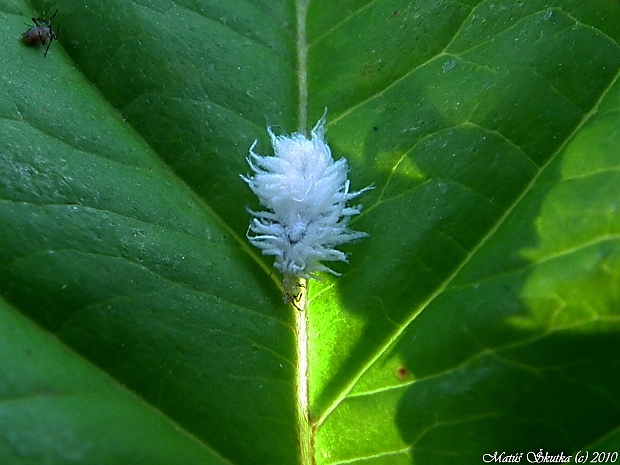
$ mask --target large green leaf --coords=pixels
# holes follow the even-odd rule
[[[316,464],[481,463],[484,454],[546,451],[550,454],[620,450],[620,5],[617,0],[491,1],[228,0],[42,1],[0,0],[1,29],[0,66],[0,341],[0,463],[15,464]],[[336,157],[348,158],[353,188],[376,186],[361,198],[365,211],[353,223],[370,238],[345,247],[351,263],[336,266],[343,276],[311,282],[304,312],[284,304],[272,263],[247,244],[248,208],[258,203],[238,175],[249,170],[244,157],[255,138],[260,153],[269,153],[266,125],[280,132],[307,131],[328,108],[328,140]],[[58,8],[59,37],[48,52],[19,42],[30,17],[49,17]]]

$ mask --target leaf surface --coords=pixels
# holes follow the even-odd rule
[[[314,0],[310,2],[229,1],[34,2],[34,12],[22,1],[3,0],[0,96],[0,397],[0,463],[151,463],[318,464],[479,463],[486,453],[613,451],[620,447],[620,323],[620,5],[615,1],[494,2]],[[365,210],[351,225],[370,237],[344,247],[351,263],[335,265],[341,276],[310,282],[308,305],[303,313],[285,305],[270,261],[247,244],[248,209],[259,205],[238,175],[249,171],[245,158],[254,139],[259,153],[270,153],[266,125],[283,134],[311,128],[327,107],[328,141],[336,158],[347,157],[353,189],[376,186],[359,199]],[[19,42],[30,17],[50,17],[59,8],[52,25],[62,27],[49,52]]]

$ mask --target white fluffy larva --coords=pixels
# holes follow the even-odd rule
[[[349,218],[360,213],[361,206],[348,207],[346,203],[372,187],[350,193],[347,161],[343,157],[335,162],[324,138],[326,120],[324,115],[312,130],[310,139],[298,132],[288,136],[277,136],[268,128],[275,156],[261,156],[254,152],[256,141],[252,145],[247,160],[253,172],[253,176],[241,176],[268,211],[257,212],[249,210],[253,217],[247,235],[251,244],[260,249],[264,255],[275,256],[274,267],[283,274],[284,301],[295,305],[304,286],[300,279],[318,278],[317,272],[337,273],[320,262],[325,261],[347,261],[346,255],[335,247],[353,240],[367,237],[366,233],[353,231],[348,228]]]

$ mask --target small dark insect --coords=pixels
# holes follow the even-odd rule
[[[288,304],[292,304],[298,311],[303,311],[297,304],[301,301],[303,294],[303,289],[306,288],[306,284],[293,276],[285,275],[282,282],[283,297],[283,301]]]
[[[57,15],[58,9],[48,20],[38,18],[31,18],[35,25],[25,32],[22,37],[24,42],[30,45],[45,45],[49,41],[44,56],[46,56],[53,40],[58,40],[59,25],[55,32],[54,32],[51,25],[51,20]]]

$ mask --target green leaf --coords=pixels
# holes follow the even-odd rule
[[[0,162],[0,356],[0,464],[338,464],[482,463],[484,454],[543,452],[567,455],[620,450],[620,5],[616,0],[492,1],[270,1],[154,0],[91,2],[1,0]],[[335,266],[342,275],[311,282],[304,312],[284,304],[272,262],[247,243],[248,208],[257,208],[257,201],[238,175],[249,171],[245,158],[254,139],[260,153],[270,153],[266,125],[281,133],[310,129],[327,107],[328,139],[335,156],[348,158],[353,189],[376,186],[359,199],[365,208],[352,226],[370,237],[345,247],[351,262]],[[28,47],[19,40],[31,17],[48,18],[59,8],[52,27],[62,27],[46,58],[42,47]]]
[[[197,440],[111,379],[62,345],[54,336],[47,334],[3,302],[0,302],[0,324],[3,332],[0,338],[2,385],[2,405],[0,409],[0,428],[2,432],[0,459],[2,463],[137,463],[202,464],[223,464],[227,462],[212,452],[209,447]]]

